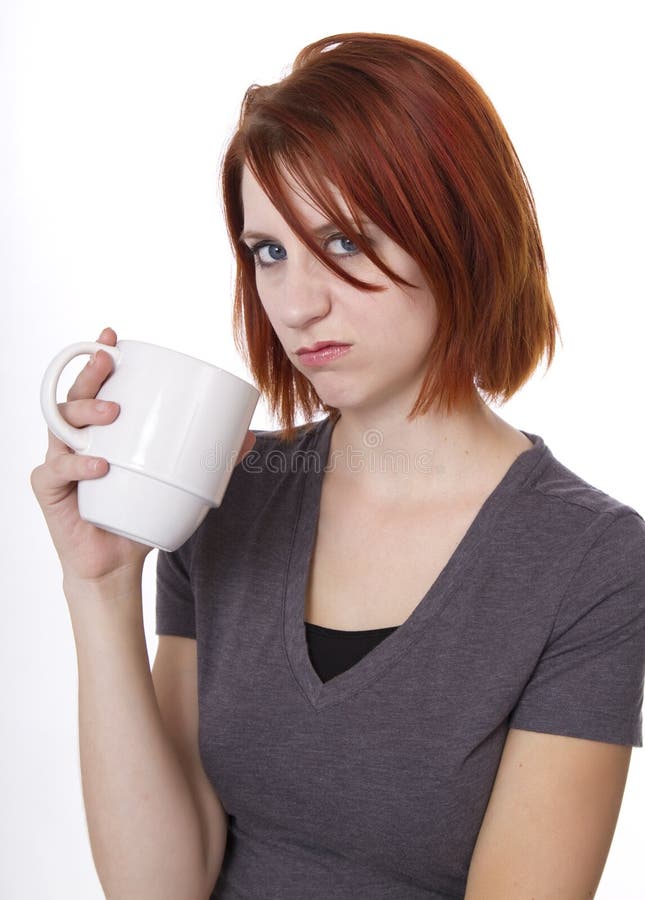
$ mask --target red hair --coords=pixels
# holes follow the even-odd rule
[[[422,387],[408,418],[425,413],[434,404],[447,412],[472,400],[474,386],[488,399],[506,401],[526,382],[545,354],[550,367],[559,330],[548,286],[544,253],[531,188],[508,135],[488,96],[466,70],[444,52],[417,41],[392,35],[358,33],[331,36],[306,46],[297,56],[290,74],[274,85],[249,87],[243,102],[238,126],[223,160],[222,183],[227,227],[237,261],[233,322],[234,341],[288,439],[293,438],[298,410],[310,421],[319,409],[336,416],[338,411],[322,402],[306,377],[292,366],[266,317],[256,289],[254,259],[240,241],[244,218],[241,197],[242,168],[247,165],[291,229],[327,267],[354,286],[374,290],[345,271],[315,242],[289,205],[284,173],[292,175],[318,208],[393,281],[406,284],[380,260],[360,234],[359,219],[364,215],[415,259],[433,293],[437,309],[437,329],[428,351],[428,366]],[[338,190],[351,214],[349,218],[339,209],[329,185]]]

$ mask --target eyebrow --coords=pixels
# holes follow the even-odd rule
[[[244,230],[239,237],[238,242],[244,244],[248,240],[255,242],[264,240],[281,243],[267,233],[250,230]],[[316,237],[321,238],[340,228],[341,227],[331,222],[327,222],[310,231]],[[369,227],[372,223],[368,220],[361,220],[358,225],[362,229]]]
[[[257,232],[250,230],[246,230],[241,233],[237,241],[241,244],[245,244],[248,239],[254,242],[261,240],[268,240],[270,239],[268,235],[263,233]]]
[[[244,243],[248,240],[256,241],[261,240],[270,240],[274,242],[275,238],[271,237],[268,233],[258,232],[251,230],[244,230],[239,238],[239,243]],[[326,223],[311,231],[317,237],[322,237],[335,227],[332,223]]]

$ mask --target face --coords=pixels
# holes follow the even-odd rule
[[[360,228],[380,259],[415,288],[398,285],[386,277],[348,238],[298,191],[296,185],[287,181],[289,198],[297,214],[327,254],[351,274],[364,282],[381,285],[384,290],[373,292],[355,288],[326,267],[291,230],[246,166],[242,178],[244,229],[241,239],[254,253],[257,290],[267,316],[291,363],[310,381],[322,401],[341,410],[389,408],[408,412],[416,399],[427,367],[427,354],[437,322],[434,299],[415,260],[369,221]],[[321,342],[334,342],[350,345],[346,351],[314,365],[315,361],[297,351]],[[335,195],[344,214],[348,207]]]

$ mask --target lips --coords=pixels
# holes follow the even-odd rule
[[[307,348],[301,348],[299,355],[299,361],[301,365],[309,367],[323,367],[334,363],[349,354],[352,348],[352,344],[343,344],[336,342],[320,342],[315,346],[319,349],[311,350],[307,350]]]
[[[314,352],[328,347],[341,346],[350,346],[346,343],[333,341],[322,341],[316,343],[313,345],[299,348],[296,352],[297,355]]]

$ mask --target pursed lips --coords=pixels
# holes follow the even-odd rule
[[[330,341],[321,341],[309,346],[302,347],[297,350],[295,354],[300,355],[304,353],[310,353],[318,351],[327,347],[338,346],[350,346],[346,342]]]

